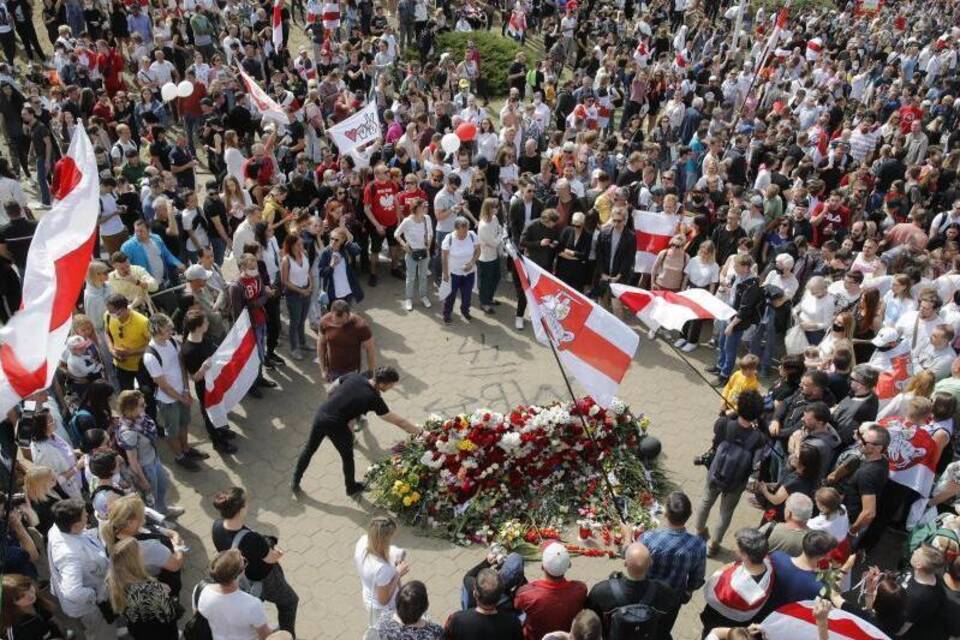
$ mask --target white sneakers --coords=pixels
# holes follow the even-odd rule
[[[403,304],[405,310],[409,312],[413,310],[413,301],[410,299],[405,299],[404,303]]]
[[[697,343],[686,343],[681,349],[684,353],[689,353],[697,349],[698,345]]]
[[[656,338],[657,329],[651,329],[646,334],[648,339],[653,340]]]
[[[430,300],[427,296],[424,296],[421,300],[422,303],[425,308],[431,308],[432,304]]]
[[[515,328],[518,330],[523,330],[524,328],[524,318],[522,317],[516,317],[515,320]]]
[[[687,343],[685,339],[681,337],[675,341],[674,341],[673,345],[675,348],[682,349]]]

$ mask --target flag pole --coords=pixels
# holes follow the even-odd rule
[[[621,522],[626,522],[625,512],[617,500],[615,492],[607,472],[599,458],[600,446],[593,430],[589,425],[582,411],[577,411],[584,431],[590,439],[598,453],[598,457],[594,464],[600,471],[604,485]],[[545,321],[541,316],[540,321],[547,335],[550,348],[574,406],[577,407],[577,398],[560,359],[553,338]]]

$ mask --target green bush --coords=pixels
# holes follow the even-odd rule
[[[520,45],[512,39],[501,36],[496,32],[474,31],[472,32],[449,32],[438,35],[436,50],[439,53],[449,52],[457,62],[462,61],[468,40],[472,40],[477,46],[481,56],[480,72],[482,81],[485,81],[488,93],[492,96],[506,95],[510,91],[507,83],[508,71],[516,55],[521,49]]]

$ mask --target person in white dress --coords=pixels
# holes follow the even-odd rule
[[[370,628],[376,628],[381,619],[389,618],[396,609],[396,595],[401,585],[401,580],[409,570],[405,551],[390,545],[397,528],[396,522],[388,516],[378,516],[371,519],[366,532],[355,544],[354,563],[360,578],[363,603],[368,613]]]

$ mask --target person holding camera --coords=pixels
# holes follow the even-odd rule
[[[221,552],[232,549],[240,550],[245,562],[244,578],[247,592],[277,606],[279,628],[295,636],[295,627],[299,597],[287,581],[280,563],[284,553],[277,545],[277,538],[260,534],[247,526],[248,503],[246,491],[238,486],[216,492],[212,503],[222,517],[212,525],[212,539],[217,550]]]
[[[412,214],[404,218],[397,227],[394,233],[405,255],[405,294],[404,309],[412,312],[415,285],[423,306],[429,308],[431,304],[429,299],[427,287],[427,266],[430,248],[433,238],[432,224],[428,214],[428,203],[425,199],[412,201]]]
[[[503,546],[495,543],[481,562],[469,570],[463,579],[463,585],[461,589],[461,604],[464,611],[476,607],[475,590],[477,577],[483,569],[494,569],[500,577],[503,585],[503,595],[497,607],[500,611],[511,612],[519,617],[521,613],[514,607],[513,599],[518,589],[527,583],[524,571],[524,561],[522,556],[515,552],[507,553]]]
[[[711,557],[717,553],[753,469],[757,451],[763,446],[763,436],[758,426],[763,412],[763,400],[759,393],[751,390],[743,393],[738,397],[736,414],[720,416],[715,423],[712,449],[713,454],[709,463],[703,498],[697,512],[695,527],[699,535],[708,540],[707,555]],[[707,520],[714,504],[720,498],[720,519],[712,537],[707,527]]]
[[[477,604],[475,608],[456,612],[450,615],[445,624],[445,628],[447,640],[476,640],[490,638],[501,640],[524,640],[520,619],[511,612],[507,612],[497,609],[503,595],[504,585],[496,570],[487,567],[478,573],[474,589],[474,596]]]
[[[30,507],[25,498],[22,494],[14,494],[4,538],[0,543],[6,547],[2,550],[4,559],[3,572],[9,574],[20,574],[36,580],[38,576],[37,563],[40,559],[38,547],[27,528],[29,524],[29,520],[33,520]],[[6,496],[4,492],[0,497],[0,513],[5,512]]]

